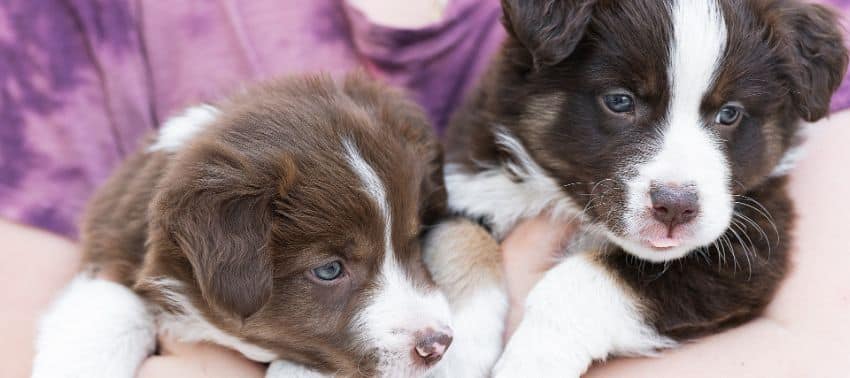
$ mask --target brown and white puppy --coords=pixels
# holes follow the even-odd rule
[[[827,115],[831,97],[847,67],[847,54],[833,13],[822,6],[787,0],[504,0],[503,7],[509,37],[478,88],[453,119],[448,135],[446,178],[450,209],[489,224],[496,237],[502,237],[518,220],[547,212],[557,217],[580,219],[585,231],[566,250],[564,258],[529,294],[524,318],[494,370],[497,377],[579,376],[594,361],[615,354],[650,354],[679,341],[723,330],[758,316],[770,300],[787,269],[793,211],[785,190],[787,168],[796,156],[801,123],[815,121]]]
[[[184,341],[209,341],[237,350],[252,360],[271,363],[269,377],[339,376],[420,376],[431,373],[452,342],[450,310],[444,295],[436,288],[422,261],[420,233],[445,207],[440,148],[422,111],[403,96],[355,74],[340,84],[326,77],[290,78],[260,85],[216,106],[198,106],[166,122],[156,138],[143,150],[129,159],[94,198],[82,228],[83,270],[42,321],[33,377],[131,377],[143,358],[153,352],[157,330]],[[99,270],[119,278],[121,285],[91,278]],[[450,242],[446,237],[432,236],[431,240]]]

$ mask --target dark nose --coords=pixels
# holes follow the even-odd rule
[[[672,185],[652,184],[650,191],[650,195],[653,208],[652,212],[655,219],[667,225],[671,230],[679,225],[685,224],[693,220],[699,214],[699,200],[696,188],[692,185]]]
[[[429,328],[425,330],[421,331],[416,334],[415,354],[420,360],[426,364],[431,364],[435,363],[441,359],[452,342],[453,338],[450,330],[443,330],[437,331]]]

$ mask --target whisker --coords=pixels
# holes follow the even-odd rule
[[[733,214],[733,217],[737,217],[746,222],[760,233],[760,237],[764,240],[770,245],[770,241],[763,229],[759,224],[747,216],[739,212],[735,211]]]
[[[752,276],[752,263],[750,257],[750,252],[741,236],[736,230],[740,231],[739,226],[736,222],[732,222],[729,229],[737,239],[740,245],[743,250],[743,254],[746,259],[748,266],[748,282]]]
[[[650,282],[654,281],[660,278],[667,272],[669,268],[672,263],[672,261],[665,261],[663,265],[663,268],[661,272],[656,275],[656,276],[650,279]]]
[[[603,179],[595,183],[590,192],[591,194],[595,192],[596,188],[601,184],[608,181],[615,181],[611,178],[605,178],[607,179]]]
[[[780,237],[778,229],[776,225],[775,220],[769,210],[762,204],[757,200],[751,197],[743,195],[737,195],[734,197],[738,197],[748,201],[754,204],[755,206],[743,202],[735,201],[734,203],[747,207],[755,211],[761,215],[769,222],[772,227],[777,239],[778,244],[780,240]]]
[[[702,261],[705,261],[706,265],[711,266],[711,264],[708,255],[707,247],[701,247],[695,250],[696,254],[697,255],[702,258]],[[698,262],[701,259],[697,258]]]
[[[714,248],[718,253],[718,271],[722,271],[722,267],[726,265],[726,259],[725,252],[722,248],[722,243],[718,243],[720,238],[717,238],[712,244]]]
[[[723,242],[728,246],[731,257],[732,255],[734,267],[733,272],[737,272],[740,266],[739,265],[735,251],[734,247],[729,238],[728,234],[724,234],[722,240],[723,238]]]
[[[765,232],[760,225],[759,225],[754,221],[750,218],[743,214],[736,212],[735,211],[734,215],[746,222],[751,226],[758,232],[760,233],[760,237],[767,243],[767,259],[770,259],[772,252],[772,247],[770,239],[767,236]]]

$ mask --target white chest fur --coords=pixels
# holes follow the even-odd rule
[[[594,234],[588,233],[572,244],[563,261],[550,270],[532,290],[527,298],[524,319],[508,343],[502,356],[494,371],[496,377],[537,376],[576,377],[583,373],[594,360],[603,359],[612,354],[650,354],[660,348],[672,346],[674,342],[660,335],[647,323],[639,301],[629,289],[620,283],[614,273],[596,261],[597,245]],[[561,189],[530,157],[519,142],[505,132],[496,137],[498,143],[512,152],[519,166],[513,167],[497,167],[474,174],[464,173],[452,166],[447,167],[446,183],[451,208],[469,215],[486,217],[492,224],[497,237],[503,238],[517,221],[547,212],[556,217],[579,217],[580,211]],[[522,174],[521,180],[511,180],[507,172],[518,172]]]
[[[457,165],[449,164],[445,167],[445,182],[448,193],[449,207],[474,217],[482,216],[487,217],[493,228],[493,232],[497,239],[502,239],[518,220],[535,216],[547,210],[553,217],[566,218],[576,217],[581,213],[573,201],[566,197],[556,181],[547,175],[543,169],[532,159],[519,141],[505,131],[496,134],[496,143],[509,151],[517,159],[517,163],[509,166],[498,166],[475,173],[465,173]],[[521,180],[512,180],[508,171],[521,175]]]

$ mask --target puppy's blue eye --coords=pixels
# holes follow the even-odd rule
[[[329,263],[313,269],[313,274],[319,279],[325,281],[332,281],[338,279],[342,274],[342,264],[338,260],[333,262]]]
[[[715,123],[727,126],[731,126],[736,124],[740,120],[742,116],[742,111],[737,106],[728,105],[721,108],[717,114],[715,119]]]
[[[606,107],[611,111],[615,113],[626,113],[633,112],[635,108],[634,100],[632,96],[625,94],[610,94],[603,96],[603,101]]]

